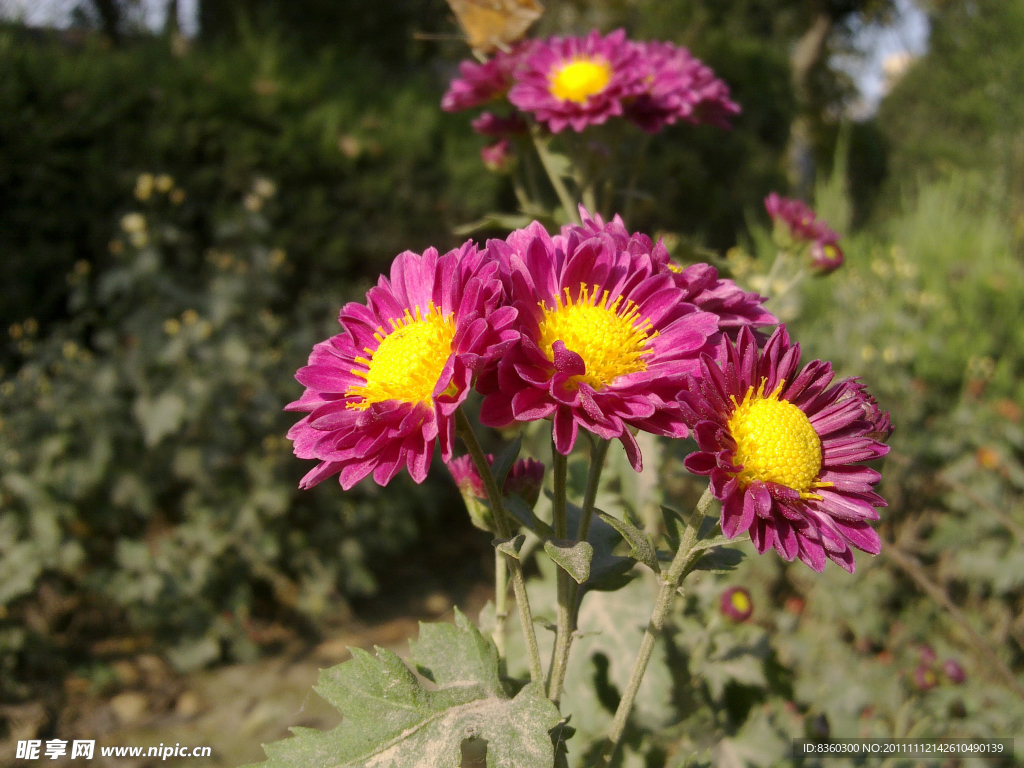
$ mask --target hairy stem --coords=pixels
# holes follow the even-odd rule
[[[485,487],[499,537],[505,539],[509,538],[512,532],[503,503],[503,497],[494,477],[490,466],[468,419],[460,408],[456,413],[456,431],[465,444]],[[510,572],[522,629],[527,648],[531,678],[532,682],[541,680],[543,675],[533,620],[520,561],[514,557],[506,556],[506,563]]]
[[[603,469],[610,446],[610,440],[598,439],[592,452],[587,484],[576,537],[579,542],[587,540],[600,480]]]
[[[669,568],[661,577],[661,585],[651,619],[646,630],[630,677],[617,709],[607,739],[593,768],[604,768],[618,746],[633,706],[656,641],[661,632],[669,609],[682,577],[691,563],[696,536],[700,523],[713,498],[709,487],[699,501]]]
[[[530,133],[538,156],[566,214],[571,222],[577,224],[581,223],[576,202],[570,194],[556,168],[554,158],[549,148],[550,138],[541,136],[538,128],[534,126]]]
[[[560,699],[560,695],[565,676],[569,645],[571,641],[570,609],[571,591],[569,574],[559,567],[556,574],[557,590],[556,636],[549,668],[548,691],[548,698],[557,705]],[[552,513],[554,534],[557,539],[565,540],[567,536],[566,502],[567,486],[567,458],[560,453],[552,442],[553,488],[553,498]]]
[[[508,569],[505,556],[495,548],[495,627],[492,635],[500,660],[506,660],[506,622],[508,614]]]

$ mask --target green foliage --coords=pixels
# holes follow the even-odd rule
[[[427,689],[393,652],[378,647],[376,659],[360,649],[352,649],[352,660],[322,672],[316,691],[345,716],[341,725],[327,733],[296,727],[295,737],[267,746],[266,768],[367,766],[371,764],[383,768],[406,768],[410,766],[456,766],[462,763],[464,741],[486,741],[487,768],[552,768],[554,750],[549,732],[559,724],[558,710],[544,695],[539,682],[526,685],[512,698],[499,678],[497,650],[458,610],[453,624],[421,624],[419,640],[413,644],[412,654],[417,670],[437,687]]]

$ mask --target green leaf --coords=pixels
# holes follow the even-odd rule
[[[578,593],[581,600],[587,590],[617,590],[633,579],[630,573],[635,563],[634,558],[618,556],[612,553],[622,540],[621,535],[600,517],[602,510],[595,509],[588,534],[587,541],[593,546],[594,554],[591,562],[589,579],[582,584]],[[571,503],[566,504],[566,514],[569,531],[577,531],[583,510]]]
[[[687,571],[701,570],[721,573],[734,570],[746,556],[742,550],[725,547],[714,547],[706,550],[705,554],[690,567]]]
[[[506,230],[510,232],[517,229],[525,228],[533,221],[532,217],[521,214],[512,214],[490,213],[475,221],[453,228],[453,233],[457,236],[466,236],[481,230],[492,229]]]
[[[578,584],[582,584],[590,577],[591,565],[594,555],[594,547],[589,543],[549,539],[544,542],[544,549],[551,559],[571,576]]]
[[[492,466],[492,473],[498,488],[501,489],[508,474],[519,455],[522,443],[522,437],[520,434],[496,456]]]
[[[508,539],[495,539],[492,543],[498,551],[512,557],[518,561],[520,558],[520,553],[526,538],[524,534],[520,534]]]
[[[656,572],[660,572],[655,549],[648,535],[627,520],[616,518],[604,512],[598,512],[598,517],[617,530],[631,547],[630,556],[638,561],[643,563]]]
[[[546,523],[537,517],[532,508],[518,495],[514,494],[504,498],[506,511],[512,514],[520,524],[533,531],[540,537],[549,537],[554,535],[553,529]]]
[[[540,684],[528,684],[513,698],[509,698],[500,680],[496,648],[457,610],[454,624],[424,624],[412,649],[417,669],[438,687],[429,691],[395,653],[378,647],[376,657],[359,649],[352,649],[352,660],[321,672],[316,691],[344,715],[341,725],[328,732],[305,728],[293,728],[294,737],[265,746],[268,760],[261,765],[265,768],[426,768],[460,765],[463,741],[474,738],[486,741],[488,768],[553,768],[554,750],[550,733],[562,720],[556,707],[545,698]]]
[[[662,505],[661,508],[666,530],[665,537],[670,549],[673,553],[677,551],[681,540],[686,528],[686,524],[682,514],[667,506]]]

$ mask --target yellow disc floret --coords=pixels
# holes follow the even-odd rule
[[[752,608],[751,601],[747,593],[739,589],[735,590],[729,598],[731,604],[734,609],[741,613],[746,613]]]
[[[555,66],[550,77],[550,93],[558,99],[584,104],[588,98],[603,91],[611,79],[612,71],[607,63],[598,59],[577,59]]]
[[[658,332],[652,333],[650,319],[641,319],[639,309],[632,301],[623,301],[621,296],[610,302],[608,292],[599,293],[582,284],[577,298],[573,299],[567,287],[564,298],[556,296],[556,307],[552,309],[542,304],[543,319],[540,323],[540,347],[550,360],[554,360],[553,343],[561,340],[568,349],[580,355],[584,362],[586,370],[585,374],[575,378],[586,382],[597,391],[620,376],[646,370],[644,356],[648,354],[647,344]]]
[[[376,350],[364,349],[368,356],[354,358],[366,369],[352,368],[352,373],[365,379],[366,385],[353,385],[346,391],[347,395],[363,398],[360,402],[352,403],[349,407],[362,410],[375,403],[391,400],[411,403],[432,401],[432,394],[451,352],[451,343],[456,331],[453,315],[445,316],[431,303],[423,314],[417,306],[414,314],[407,308],[404,317],[390,320],[391,330],[387,333],[381,326],[375,334],[378,344]]]
[[[737,446],[733,461],[735,465],[744,467],[736,474],[743,488],[755,481],[770,482],[786,486],[799,492],[803,498],[821,499],[812,489],[832,484],[816,482],[823,462],[821,442],[812,424],[802,410],[791,402],[778,399],[784,383],[780,383],[771,395],[763,396],[763,384],[757,389],[749,388],[742,402],[733,401],[736,407],[726,426]]]

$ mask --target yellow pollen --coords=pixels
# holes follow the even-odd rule
[[[597,391],[620,376],[647,370],[643,357],[650,352],[646,347],[649,340],[658,334],[652,331],[650,319],[641,320],[639,309],[632,301],[624,302],[621,296],[610,302],[608,290],[598,295],[596,288],[592,294],[589,286],[581,284],[578,298],[573,299],[567,287],[564,292],[566,297],[556,296],[556,308],[551,309],[541,304],[544,317],[540,324],[540,347],[551,361],[554,357],[552,347],[555,341],[562,341],[568,349],[580,355],[585,363],[586,373],[573,379],[585,381]]]
[[[578,59],[556,66],[550,76],[550,91],[557,99],[584,104],[588,98],[603,91],[611,79],[612,71],[607,63],[599,59]]]
[[[419,307],[415,307],[415,316],[407,308],[403,318],[389,320],[392,329],[387,333],[381,326],[375,334],[378,344],[376,350],[364,349],[368,357],[358,357],[354,360],[366,369],[352,368],[352,373],[366,380],[366,385],[353,385],[345,393],[350,396],[361,397],[361,401],[349,404],[350,408],[364,410],[374,403],[392,400],[411,403],[432,401],[432,394],[451,352],[451,343],[455,333],[455,324],[452,315],[445,316],[431,303],[422,315]]]
[[[726,426],[737,446],[733,461],[735,465],[744,468],[735,474],[744,488],[754,481],[770,482],[786,486],[799,492],[803,499],[821,499],[820,495],[813,493],[812,489],[833,485],[816,481],[822,466],[822,451],[820,439],[813,426],[802,410],[791,402],[778,399],[785,382],[781,382],[768,397],[763,395],[764,381],[758,388],[750,387],[741,403],[732,398],[735,409]]]
[[[745,593],[740,591],[737,591],[732,594],[730,599],[733,607],[740,612],[747,612],[751,607],[751,601]]]

